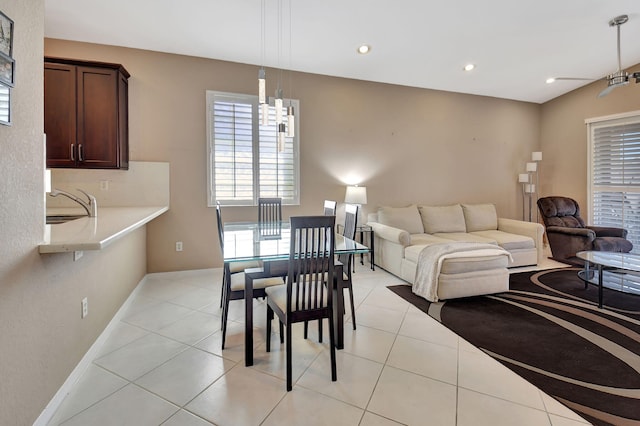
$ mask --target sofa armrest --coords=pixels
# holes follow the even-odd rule
[[[537,252],[537,256],[538,264],[540,264],[544,258],[543,241],[544,228],[541,224],[513,219],[503,218],[498,218],[498,230],[509,233],[527,236],[533,239]]]
[[[378,237],[403,246],[407,246],[411,244],[411,240],[410,235],[407,231],[379,223],[375,222],[370,222],[366,223],[371,227],[375,235]]]
[[[612,227],[589,226],[585,227],[594,231],[597,237],[616,237],[627,238],[627,230],[622,228]]]

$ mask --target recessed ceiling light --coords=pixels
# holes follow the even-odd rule
[[[366,54],[370,52],[371,48],[371,46],[364,44],[360,46],[359,46],[357,50],[358,53],[362,54]]]
[[[466,71],[470,71],[474,69],[475,67],[475,65],[473,64],[468,64],[464,66],[464,70]]]
[[[548,78],[546,81],[547,84],[551,84],[551,83],[555,82],[556,79],[554,78]]]

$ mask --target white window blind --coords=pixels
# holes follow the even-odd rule
[[[1,84],[0,85],[0,121],[6,123],[10,122],[10,88]]]
[[[600,226],[622,227],[628,230],[628,238],[634,245],[634,253],[640,248],[640,113],[625,117],[588,122],[589,131],[590,175],[589,183],[590,217],[593,225]]]
[[[281,197],[284,204],[299,204],[299,137],[286,137],[283,151],[278,153],[277,138],[277,129],[275,123],[275,108],[270,105],[269,112],[270,116],[269,125],[260,125],[260,111],[257,96],[214,92],[208,91],[207,96],[208,154],[208,206],[214,206],[217,200],[226,205],[256,205],[259,197]],[[284,116],[290,101],[296,112],[300,110],[296,100],[285,100]],[[298,115],[294,126],[298,128]]]

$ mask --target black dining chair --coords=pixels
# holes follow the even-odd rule
[[[262,263],[258,261],[243,261],[241,262],[224,262],[223,267],[223,276],[220,305],[222,309],[222,321],[221,325],[222,333],[222,349],[224,349],[229,306],[230,300],[239,300],[244,298],[244,290],[245,280],[244,269],[261,267]],[[266,297],[264,290],[267,286],[284,284],[284,280],[279,277],[274,278],[268,278],[254,281],[254,297]],[[216,213],[221,252],[224,257],[224,234],[220,203],[216,200]]]
[[[282,330],[286,328],[286,391],[292,391],[292,335],[291,326],[295,323],[327,318],[329,322],[331,373],[332,382],[337,380],[334,327],[333,326],[333,289],[325,283],[333,283],[335,263],[334,257],[335,245],[335,216],[303,216],[291,218],[290,252],[285,286],[270,287],[265,290],[267,297],[267,314],[266,351],[271,352],[271,323],[275,315],[279,320],[281,333],[279,338],[283,341]]]
[[[261,223],[274,222],[278,222],[282,220],[282,198],[258,198],[258,222]]]
[[[352,279],[353,262],[354,262],[353,254],[342,254],[338,256],[338,261],[343,264],[343,282],[348,290],[349,292],[353,326],[353,330],[356,330],[356,318],[354,302]],[[345,222],[342,235],[348,239],[355,240],[357,226],[358,210],[358,205],[346,204],[345,209]]]
[[[336,208],[337,202],[335,201],[329,200],[325,200],[324,203],[324,215],[329,216],[335,216],[336,212]]]

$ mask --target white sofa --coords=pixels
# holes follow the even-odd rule
[[[377,265],[410,283],[414,283],[419,253],[428,245],[455,241],[462,242],[480,242],[498,245],[508,251],[512,258],[507,267],[514,267],[538,264],[543,258],[542,238],[544,229],[541,224],[503,218],[498,218],[494,204],[456,204],[446,206],[411,205],[406,207],[381,207],[377,213],[368,214],[368,224],[373,229],[375,241],[375,260]]]

